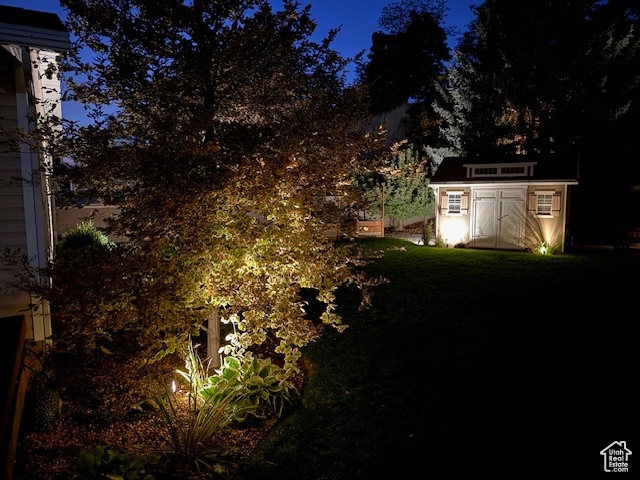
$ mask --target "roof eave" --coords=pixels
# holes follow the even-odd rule
[[[0,22],[0,44],[16,45],[44,50],[59,52],[69,51],[71,48],[70,38],[68,32],[9,23]]]
[[[552,185],[578,185],[578,181],[574,179],[530,179],[526,180],[511,180],[489,181],[476,181],[478,180],[470,181],[461,180],[449,181],[431,181],[429,186],[485,186],[508,185],[525,185],[534,184],[538,185],[543,184]]]

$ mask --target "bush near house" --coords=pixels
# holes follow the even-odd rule
[[[87,247],[103,247],[110,250],[115,248],[115,243],[111,242],[106,235],[99,230],[90,219],[81,223],[77,226],[64,233],[58,247],[59,252],[62,251],[76,250]]]

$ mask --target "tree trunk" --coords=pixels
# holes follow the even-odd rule
[[[219,309],[216,307],[208,318],[206,330],[207,334],[207,357],[210,359],[212,368],[218,368],[221,366],[219,353],[220,343],[220,322]]]
[[[385,186],[383,182],[382,186],[382,190],[381,194],[382,198],[381,211],[381,237],[384,237],[385,225],[385,207],[384,209],[385,201]]]

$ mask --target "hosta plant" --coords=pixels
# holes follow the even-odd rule
[[[195,386],[204,400],[208,401],[231,397],[229,404],[229,409],[235,420],[242,421],[249,415],[264,417],[268,412],[280,416],[286,404],[294,403],[298,393],[284,369],[272,363],[270,358],[261,359],[246,351],[241,355],[225,357],[222,366],[215,370],[215,375],[209,375],[209,369],[203,366],[194,348],[190,346],[187,364],[187,371],[178,371],[182,376]],[[198,375],[193,374],[197,371]]]
[[[243,357],[238,358],[230,356],[226,357],[221,368],[217,370],[215,375],[208,378],[208,385],[204,387],[202,393],[205,398],[225,395],[225,392],[234,392],[235,398],[234,404],[243,415],[236,415],[238,420],[243,420],[247,413],[262,417],[266,413],[272,413],[280,417],[286,404],[293,403],[298,393],[281,367],[272,363],[270,358],[261,359],[246,352]]]
[[[160,455],[156,454],[151,454],[144,456],[137,456],[127,453],[121,453],[117,447],[112,445],[97,445],[88,451],[82,449],[78,451],[77,471],[76,480],[92,480],[97,479],[124,480],[155,480],[155,477],[147,473],[146,469],[148,465],[156,465],[160,459]]]

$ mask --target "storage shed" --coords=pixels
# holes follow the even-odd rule
[[[510,157],[480,158],[446,157],[439,166],[430,183],[436,194],[436,235],[452,246],[463,244],[475,248],[512,249],[553,249],[560,252],[564,251],[567,235],[567,220],[570,209],[570,187],[578,184],[579,164],[577,157],[559,155],[539,156],[514,155]]]

